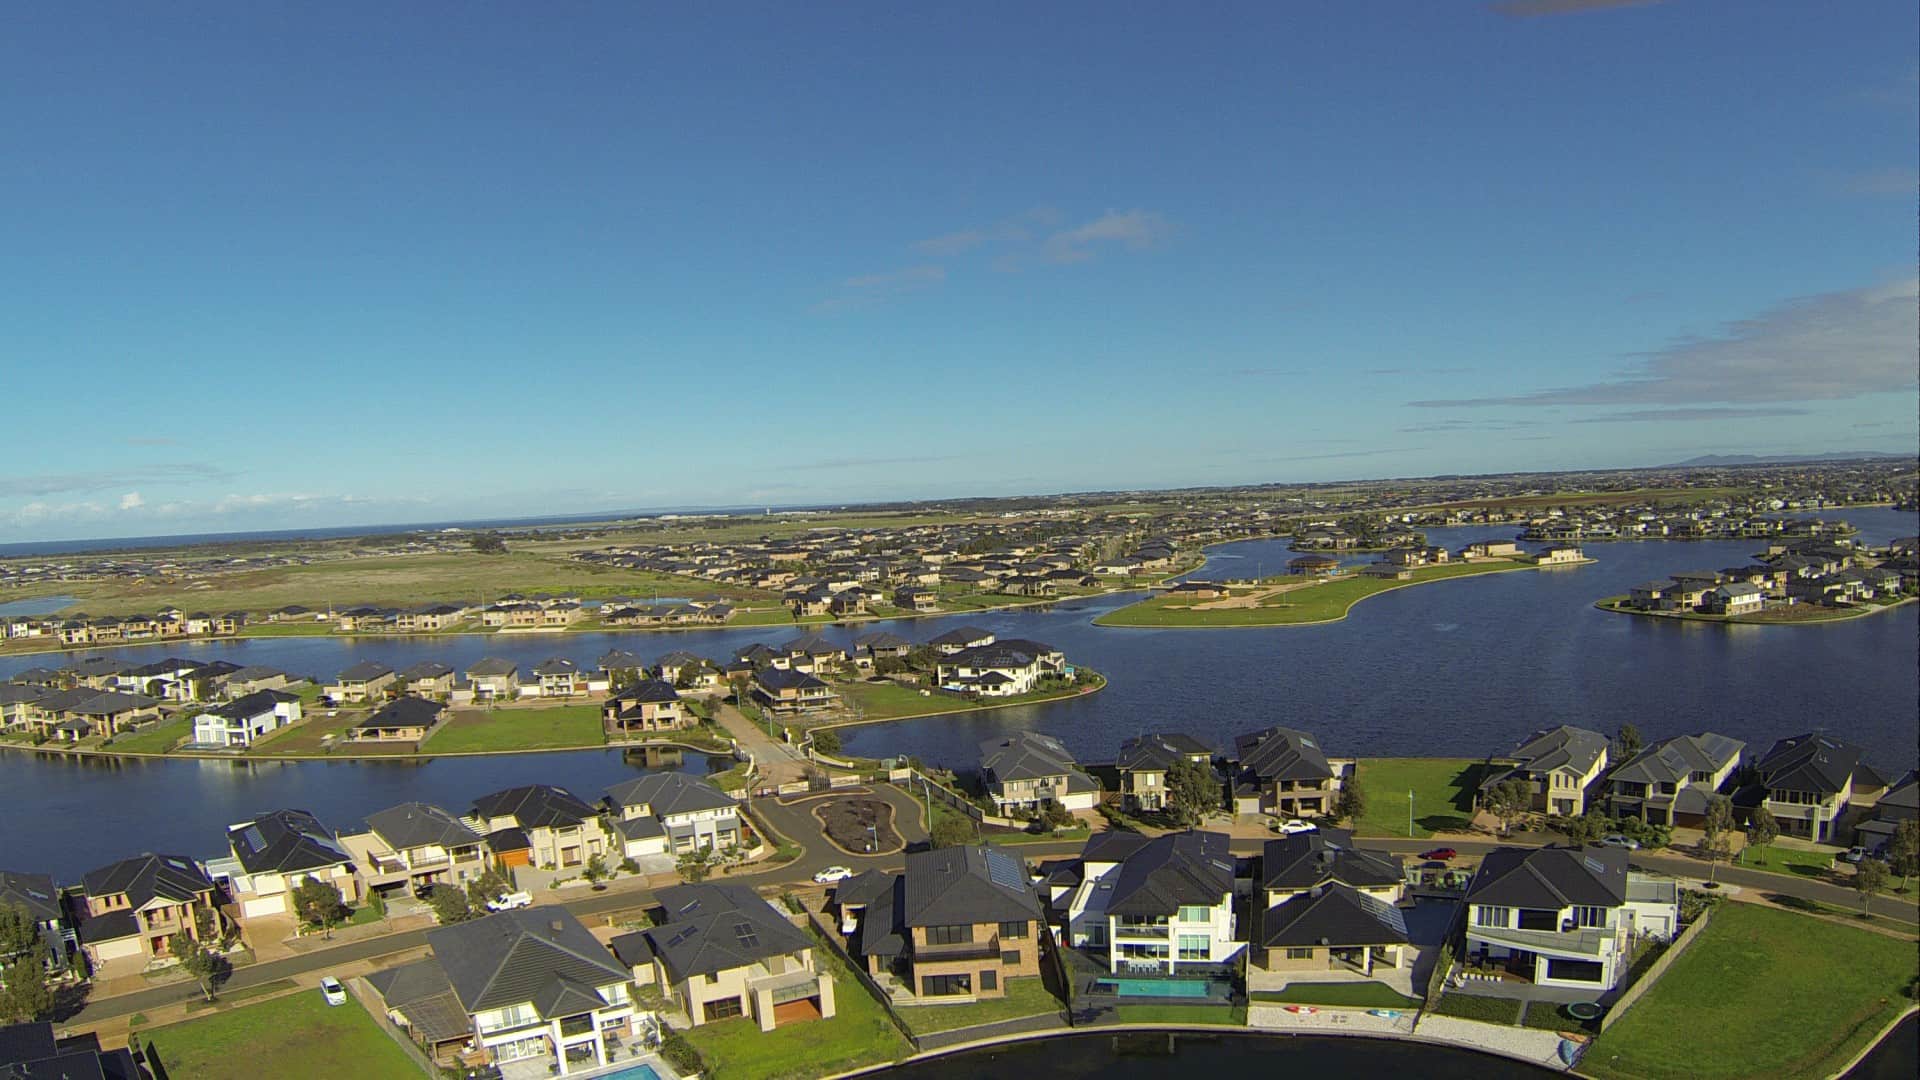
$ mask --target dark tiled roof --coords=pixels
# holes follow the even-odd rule
[[[612,700],[639,703],[676,701],[680,697],[672,685],[660,679],[642,679],[614,694]]]
[[[542,1011],[543,1019],[576,1014],[594,1006],[579,1007],[577,989],[627,981],[631,976],[570,912],[554,905],[516,909],[427,931],[428,944],[465,1011],[471,1013],[535,1001],[563,1011]]]
[[[481,837],[440,807],[418,802],[408,802],[368,815],[367,822],[369,828],[395,850],[425,846],[455,847],[477,844]]]
[[[1117,762],[1118,768],[1125,770],[1165,770],[1182,760],[1191,760],[1190,755],[1211,756],[1212,750],[1192,737],[1183,733],[1142,735],[1124,740],[1121,746]]]
[[[1113,890],[1105,908],[1113,915],[1148,917],[1175,914],[1181,905],[1215,906],[1233,891],[1234,863],[1226,834],[1190,830],[1156,837],[1126,856],[1104,882]]]
[[[354,725],[355,729],[364,730],[411,728],[427,728],[436,723],[445,706],[440,703],[414,696],[401,696],[388,703],[371,715]]]
[[[1831,794],[1839,792],[1863,765],[1864,750],[1823,735],[1810,733],[1780,740],[1762,757],[1757,766],[1767,789]]]
[[[982,846],[964,846],[909,853],[905,861],[903,906],[900,917],[906,927],[1040,919],[1041,910],[1019,856]]]
[[[0,870],[0,905],[10,904],[24,908],[37,921],[57,920],[62,917],[58,893],[49,875]]]
[[[1351,845],[1350,833],[1343,830],[1322,829],[1315,832],[1299,833],[1267,841],[1263,847],[1262,864],[1262,888],[1272,890],[1299,890],[1334,882],[1357,888],[1384,887],[1400,882],[1404,876],[1401,858],[1388,854],[1355,850]]]
[[[1646,747],[1611,773],[1608,780],[1644,783],[1672,783],[1684,781],[1695,771],[1715,772],[1730,761],[1736,759],[1745,747],[1744,742],[1709,732],[1696,735],[1683,735],[1658,742]]]
[[[338,677],[341,682],[354,681],[370,681],[392,673],[392,669],[386,665],[371,661],[364,661],[350,666],[342,671]]]
[[[248,823],[228,829],[228,841],[235,857],[248,873],[295,872],[342,864],[351,861],[330,831],[311,814],[303,810],[277,810],[260,816]]]
[[[1273,727],[1236,737],[1235,748],[1241,768],[1262,781],[1287,780],[1328,779],[1332,777],[1332,771],[1316,738],[1308,733],[1282,727]]]
[[[772,957],[792,954],[812,946],[809,938],[750,889],[740,885],[706,883],[665,888],[658,895],[668,922],[645,932],[650,945],[675,981],[746,966]]]
[[[597,815],[593,808],[564,789],[546,785],[529,785],[511,788],[485,795],[475,800],[474,808],[477,815],[484,818],[511,816],[523,828],[575,826]]]
[[[616,807],[647,805],[656,817],[714,809],[737,809],[739,804],[730,796],[711,785],[678,772],[662,772],[646,774],[611,786],[607,789],[609,803]]]
[[[1573,905],[1617,907],[1626,901],[1627,851],[1616,848],[1546,848],[1534,849],[1500,848],[1486,855],[1465,896],[1467,903],[1523,908],[1556,910]]]
[[[1337,883],[1312,892],[1299,894],[1262,913],[1260,939],[1264,947],[1361,946],[1408,944],[1409,938],[1404,918],[1396,907]]]
[[[183,856],[147,853],[114,863],[83,875],[82,886],[88,896],[102,896],[126,893],[131,910],[138,910],[157,897],[174,902],[187,902],[212,889],[213,885],[195,861]]]
[[[998,782],[1033,779],[1072,774],[1080,771],[1070,752],[1056,738],[1034,732],[1016,731],[1006,736],[985,740],[980,744],[981,770]]]

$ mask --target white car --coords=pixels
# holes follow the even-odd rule
[[[1278,825],[1278,831],[1284,834],[1292,835],[1293,834],[1318,831],[1318,826],[1314,824],[1298,819],[1290,819]]]
[[[531,892],[504,893],[488,901],[485,906],[491,911],[497,912],[529,906],[534,902]]]
[[[347,1003],[347,993],[343,985],[334,976],[324,976],[321,980],[319,986],[325,1002],[330,1006],[340,1006]]]
[[[1638,850],[1640,846],[1637,842],[1621,834],[1611,834],[1602,838],[1599,842],[1599,846],[1615,848],[1622,848],[1628,850]]]
[[[833,884],[847,879],[854,876],[853,871],[843,866],[830,866],[814,874],[813,881],[818,884]]]

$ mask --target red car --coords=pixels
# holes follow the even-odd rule
[[[1443,861],[1449,861],[1457,857],[1458,853],[1454,848],[1440,847],[1421,854],[1420,858],[1426,860]]]

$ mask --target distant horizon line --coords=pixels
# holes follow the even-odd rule
[[[1648,472],[1678,469],[1739,468],[1789,464],[1823,464],[1913,457],[1920,461],[1920,453],[1862,451],[1828,455],[1701,455],[1687,461],[1660,465],[1482,473],[1438,473],[1429,475],[1352,478],[1326,481],[1199,485],[1152,488],[1113,488],[923,499],[876,499],[867,501],[690,505],[491,518],[451,518],[434,521],[373,523],[270,529],[83,537],[30,541],[0,542],[0,558],[49,553],[75,555],[196,545],[231,540],[337,539],[357,535],[388,537],[417,533],[588,524],[688,515],[739,517],[775,513],[832,512],[889,508],[932,508],[951,503],[986,503],[1041,499],[1337,486],[1345,484],[1509,477]],[[107,545],[96,549],[79,546],[89,544]]]

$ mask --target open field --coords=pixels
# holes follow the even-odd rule
[[[418,1080],[420,1069],[380,1028],[356,1000],[331,1008],[312,990],[154,1029],[141,1037],[154,1046],[167,1075],[178,1080],[249,1080],[270,1075],[278,1080],[327,1080],[347,1076],[368,1080]]]
[[[1439,832],[1465,829],[1472,815],[1472,799],[1486,766],[1470,759],[1430,758],[1365,758],[1358,761],[1356,777],[1365,796],[1365,811],[1354,825],[1357,835],[1424,838]],[[1412,792],[1413,829],[1409,832],[1408,791]]]
[[[606,740],[598,703],[547,707],[521,707],[455,710],[451,718],[422,745],[423,754],[604,746]]]
[[[1481,560],[1415,568],[1409,581],[1378,579],[1354,575],[1329,579],[1264,596],[1251,606],[1198,607],[1211,602],[1168,596],[1153,597],[1106,614],[1095,620],[1096,625],[1146,627],[1213,627],[1299,625],[1336,621],[1345,617],[1355,604],[1378,593],[1435,581],[1499,572],[1538,569],[1534,564],[1504,559]],[[1279,581],[1267,581],[1264,586],[1286,584]]]
[[[1581,1063],[1582,1072],[1602,1078],[1814,1078],[1830,1075],[1905,1007],[1904,991],[1920,969],[1911,946],[1893,947],[1878,934],[1755,905],[1722,903],[1696,942],[1622,1019],[1597,1039]]]
[[[176,743],[193,735],[193,723],[186,712],[131,734],[116,736],[108,748],[116,752],[160,754],[171,750]]]
[[[1005,980],[1005,995],[998,999],[987,999],[965,1004],[902,1005],[897,1010],[903,1023],[917,1036],[1061,1011],[1062,1002],[1045,986],[1041,977],[1021,977]]]
[[[828,1075],[901,1059],[911,1053],[911,1048],[879,1004],[830,949],[821,944],[813,950],[818,963],[833,976],[836,1014],[833,1018],[789,1023],[764,1034],[751,1019],[739,1018],[689,1028],[683,1033],[707,1064],[709,1074],[723,1080],[781,1080]]]

